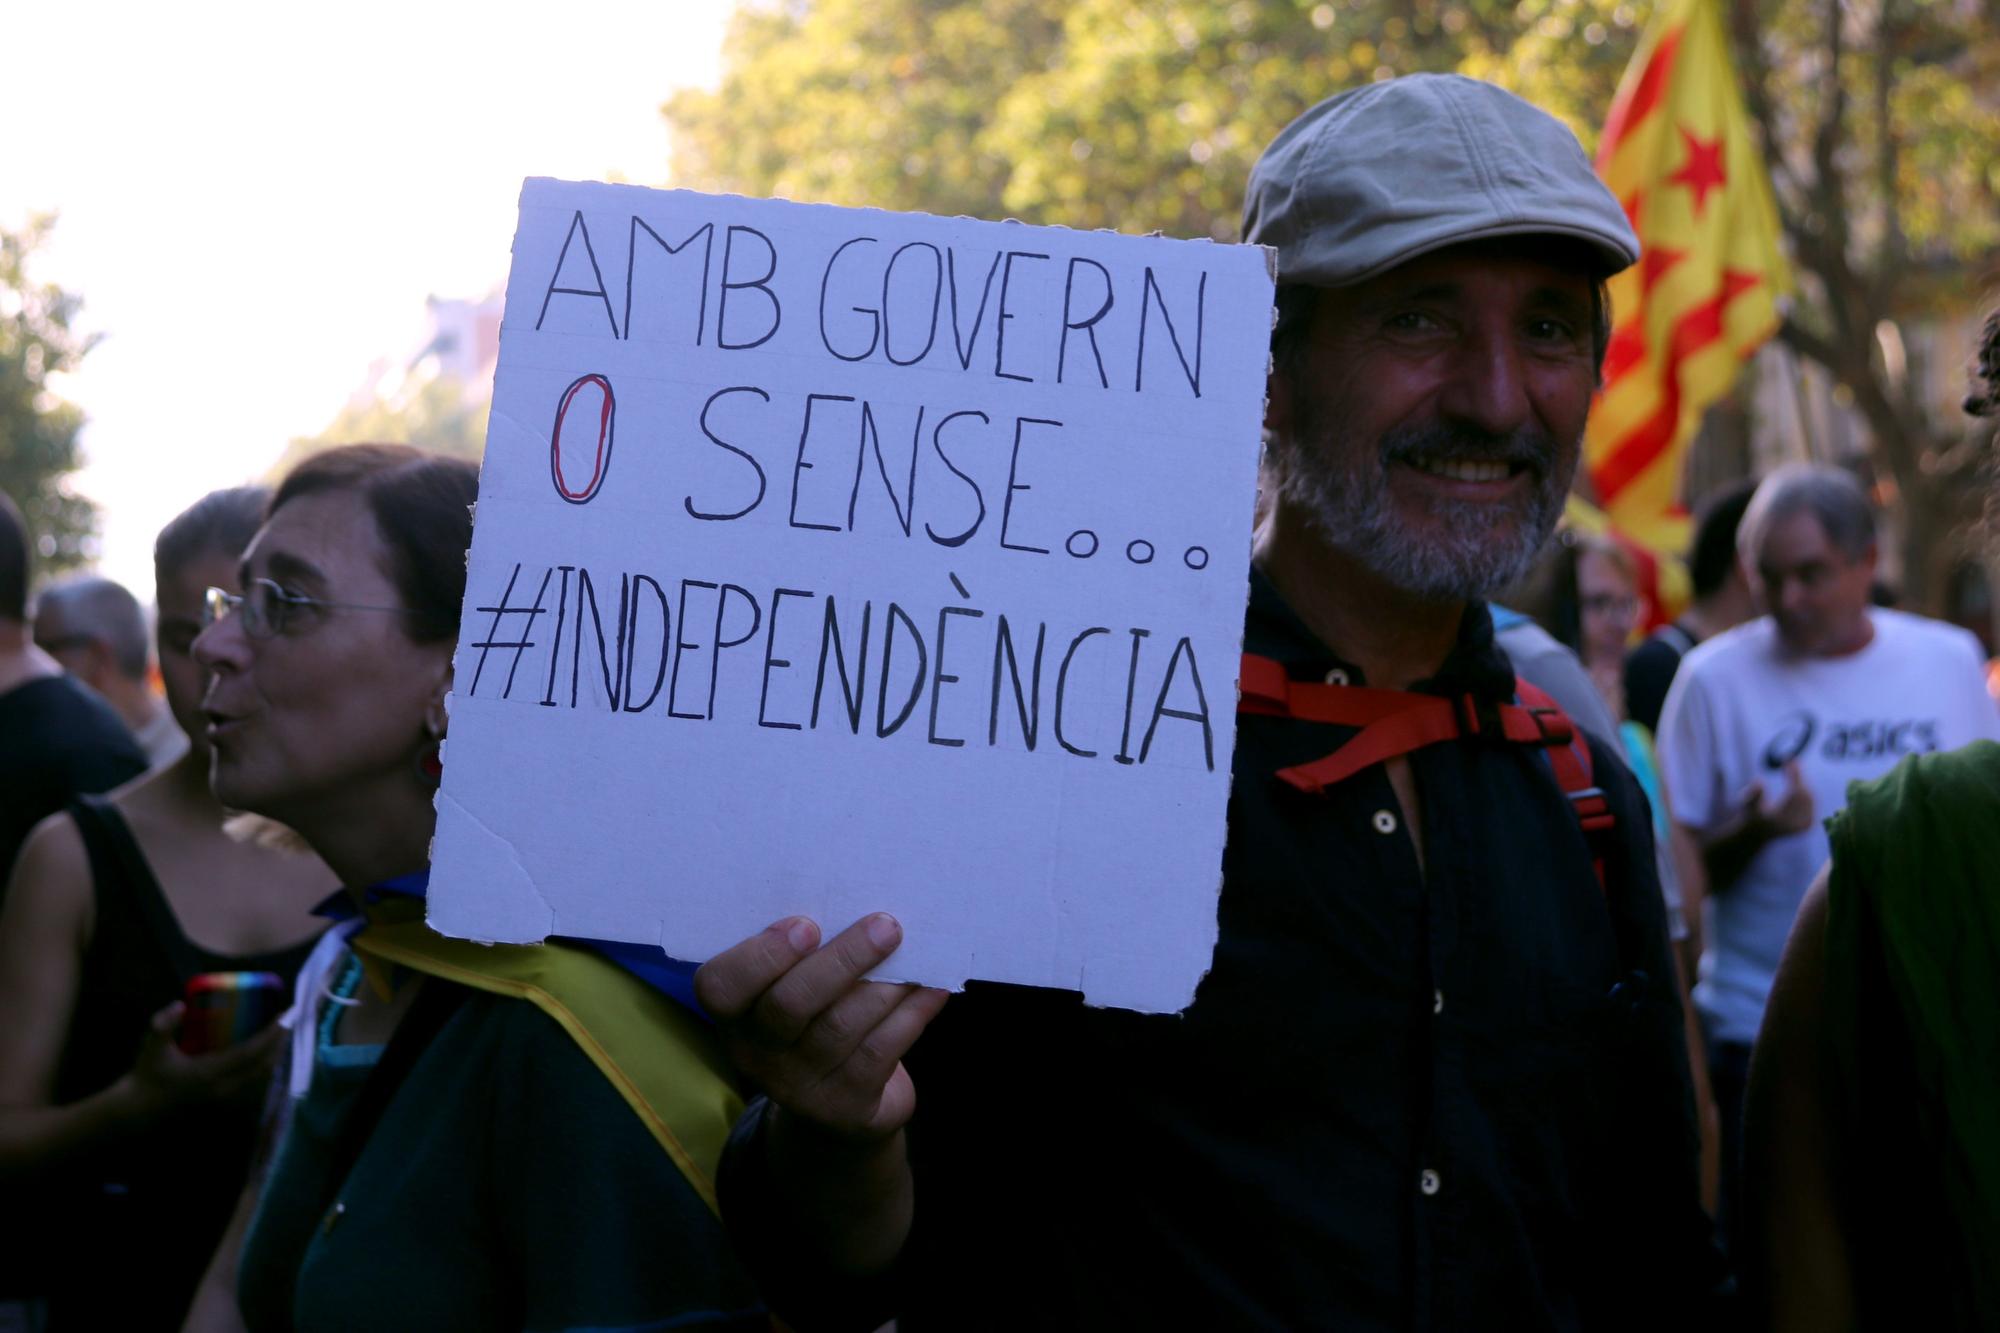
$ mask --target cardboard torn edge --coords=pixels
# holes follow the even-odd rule
[[[453,918],[458,902],[431,894],[426,901],[426,923],[438,933],[483,944],[539,944],[556,933],[556,916],[512,846],[448,793],[440,789],[434,801],[438,821],[432,847],[446,838],[452,843],[451,859],[459,875],[477,884],[477,914],[482,921],[502,920],[521,923],[518,930],[510,929],[505,935],[484,937],[456,924]]]

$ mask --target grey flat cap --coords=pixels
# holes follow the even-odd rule
[[[1597,176],[1573,133],[1554,117],[1500,88],[1461,75],[1409,75],[1335,95],[1313,107],[1284,129],[1255,164],[1246,193],[1243,239],[1277,248],[1279,281],[1334,288],[1362,282],[1422,254],[1465,241],[1513,235],[1554,235],[1584,241],[1602,261],[1596,276],[1607,277],[1637,261],[1640,245],[1619,204]]]

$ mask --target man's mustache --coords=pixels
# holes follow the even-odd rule
[[[1526,426],[1504,435],[1461,425],[1438,423],[1397,429],[1383,436],[1380,447],[1383,463],[1425,464],[1447,461],[1496,462],[1532,472],[1538,477],[1546,476],[1553,467],[1556,452],[1554,443],[1544,431]]]

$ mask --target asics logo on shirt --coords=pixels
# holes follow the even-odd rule
[[[1831,761],[1858,760],[1931,752],[1940,748],[1937,719],[1874,720],[1822,724],[1810,711],[1802,710],[1786,716],[1763,750],[1763,766],[1774,771],[1803,756],[1818,739],[1820,757]]]

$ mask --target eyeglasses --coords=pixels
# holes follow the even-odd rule
[[[1581,598],[1581,609],[1586,614],[1598,616],[1616,616],[1622,618],[1636,616],[1639,609],[1639,602],[1635,596],[1614,594],[1591,594]]]
[[[300,622],[302,613],[335,609],[363,610],[403,614],[420,614],[406,607],[343,603],[328,601],[288,592],[271,579],[251,579],[244,594],[238,595],[216,587],[206,588],[203,607],[203,625],[210,625],[240,612],[245,633],[255,639],[268,639],[304,627]]]

